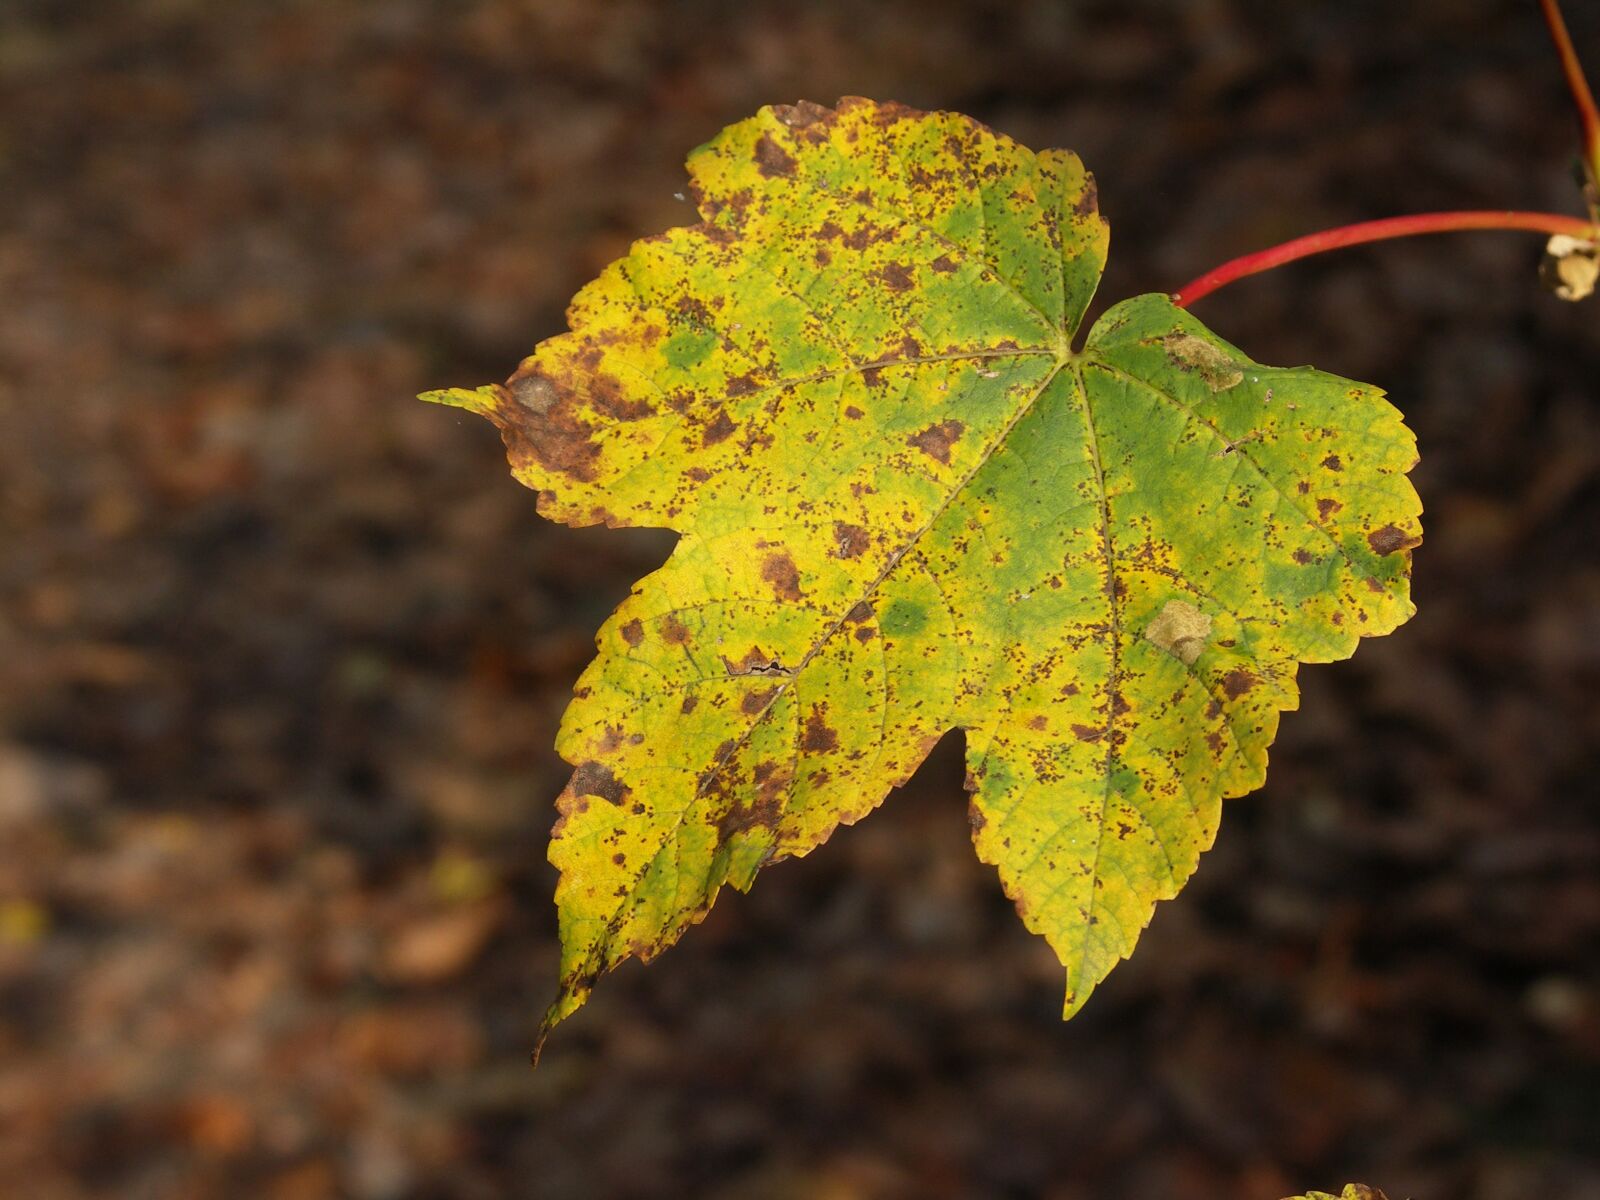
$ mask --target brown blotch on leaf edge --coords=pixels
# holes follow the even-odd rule
[[[598,796],[619,807],[632,790],[618,779],[608,766],[594,761],[587,761],[577,767],[568,786],[576,796]]]
[[[1367,540],[1373,552],[1381,556],[1386,556],[1418,544],[1419,540],[1407,534],[1392,523],[1369,533]]]
[[[834,116],[833,112],[824,106],[811,101],[802,100],[793,105],[773,105],[773,113],[783,123],[791,128],[804,129]]]
[[[1098,205],[1098,191],[1097,182],[1090,176],[1085,182],[1084,190],[1074,205],[1073,210],[1078,217],[1086,217],[1097,211]]]
[[[550,471],[566,475],[578,482],[593,482],[600,450],[589,438],[594,428],[575,415],[571,397],[544,375],[531,373],[512,377],[506,388],[515,405],[500,406],[491,416],[499,426],[513,467],[521,467],[531,461]]]

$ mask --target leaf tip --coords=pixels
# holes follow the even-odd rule
[[[425,402],[464,409],[489,418],[497,410],[500,389],[493,384],[473,389],[451,388],[426,391],[419,394],[418,399]]]
[[[1062,1021],[1071,1020],[1086,1004],[1093,989],[1093,985],[1080,987],[1069,984],[1063,1003]]]
[[[531,1066],[537,1068],[546,1042],[556,1026],[583,1006],[587,999],[595,978],[594,974],[580,975],[563,978],[559,993],[544,1014],[536,1034],[534,1046],[531,1052]]]

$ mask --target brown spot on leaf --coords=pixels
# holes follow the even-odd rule
[[[595,411],[619,421],[636,421],[655,415],[656,409],[644,399],[628,399],[619,381],[608,375],[594,373],[588,381],[587,395],[590,405]]]
[[[783,788],[781,779],[773,773],[774,763],[763,763],[755,768],[755,777],[761,788],[750,806],[737,805],[724,815],[718,823],[719,840],[725,842],[737,835],[756,828],[770,830],[775,828],[782,813]]]
[[[848,418],[853,420],[857,420],[864,416],[864,412],[858,407],[852,404],[846,407],[843,414]]]
[[[589,440],[594,428],[576,416],[571,397],[545,376],[531,372],[511,378],[507,389],[518,407],[500,406],[491,415],[499,426],[513,467],[524,467],[531,461],[550,471],[566,475],[579,482],[593,482],[600,448]]]
[[[763,134],[756,143],[754,155],[758,170],[763,176],[770,178],[794,176],[797,168],[797,161],[788,153],[768,134]]]
[[[825,717],[828,710],[823,703],[813,705],[811,714],[807,720],[801,743],[802,748],[808,752],[821,753],[836,751],[839,745],[837,732],[826,724]]]
[[[1076,202],[1073,210],[1076,215],[1082,217],[1088,216],[1096,212],[1098,204],[1098,189],[1096,181],[1091,177],[1086,180],[1085,189]]]
[[[1041,714],[1033,717],[1029,722],[1029,728],[1037,731],[1041,731],[1045,729],[1047,725],[1047,718]]]
[[[697,297],[689,296],[682,296],[677,301],[675,305],[676,310],[690,320],[693,324],[702,328],[710,328],[713,319],[711,312],[703,300]]]
[[[783,666],[780,662],[769,655],[758,646],[752,646],[738,662],[732,661],[725,656],[721,656],[728,675],[735,676],[759,675],[788,677],[793,675],[792,670]]]
[[[1420,540],[1409,535],[1393,524],[1389,524],[1368,534],[1367,540],[1372,550],[1380,556],[1386,556],[1418,544]]]
[[[909,290],[914,286],[914,277],[909,267],[901,263],[888,263],[880,269],[879,274],[885,285],[892,291],[901,292]]]
[[[1314,557],[1310,552],[1303,548],[1299,548],[1294,551],[1293,556],[1295,562],[1302,565],[1308,564],[1314,561]]]
[[[1211,617],[1185,601],[1173,599],[1167,601],[1160,613],[1146,627],[1144,636],[1158,647],[1189,666],[1197,661],[1203,651],[1213,623]]]
[[[514,375],[508,384],[512,398],[524,409],[537,416],[544,415],[561,402],[561,394],[553,381],[536,373]]]
[[[705,427],[702,433],[702,445],[708,447],[719,443],[725,440],[735,432],[735,426],[724,409],[719,411],[715,419]]]
[[[675,613],[669,613],[661,621],[659,626],[663,637],[669,644],[682,645],[690,641],[690,631],[682,622]]]
[[[687,715],[692,713],[699,703],[698,696],[690,695],[685,697],[680,706],[680,714]]]
[[[1221,348],[1195,335],[1184,333],[1172,333],[1161,339],[1169,359],[1180,371],[1198,374],[1212,393],[1223,391],[1238,385],[1244,378],[1243,372]]]
[[[1081,724],[1073,724],[1070,729],[1080,741],[1093,742],[1100,740],[1104,735],[1104,730]]]
[[[861,526],[835,521],[834,530],[836,546],[836,556],[842,559],[854,559],[860,557],[866,550],[869,544],[869,536],[867,530]]]
[[[782,796],[764,789],[749,806],[735,805],[717,823],[717,839],[724,843],[751,829],[773,829],[782,813]]]
[[[1222,683],[1225,694],[1231,699],[1235,699],[1252,689],[1258,681],[1257,677],[1248,670],[1241,668],[1235,668],[1223,678]]]
[[[956,262],[947,255],[941,254],[928,265],[935,271],[942,274],[953,273],[956,269]]]
[[[746,693],[741,702],[741,711],[747,715],[756,715],[765,710],[772,699],[779,690],[778,686],[769,689],[757,690]]]
[[[1319,519],[1326,520],[1333,514],[1339,511],[1344,506],[1338,501],[1331,498],[1320,498],[1316,503]]]
[[[1334,471],[1341,471],[1343,465],[1340,456],[1336,454],[1330,454],[1322,460],[1321,465],[1325,468]]]
[[[951,419],[929,427],[907,439],[908,443],[944,465],[948,465],[951,460],[951,448],[964,432],[965,426],[961,421]]]
[[[609,767],[595,761],[588,761],[579,765],[572,776],[569,786],[575,796],[598,796],[615,805],[621,805],[632,790],[617,779]]]
[[[845,234],[842,239],[845,245],[853,250],[859,251],[864,250],[876,242],[889,240],[894,234],[894,226],[879,226],[864,220],[853,230]]]
[[[803,594],[800,589],[798,570],[791,556],[785,552],[767,557],[762,566],[762,579],[772,586],[774,592],[780,600],[795,602],[803,600]]]
[[[621,635],[628,645],[636,647],[641,644],[643,637],[643,629],[641,621],[633,619],[622,626],[620,631]]]

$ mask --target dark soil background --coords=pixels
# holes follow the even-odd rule
[[[956,737],[878,813],[806,860],[774,868],[656,963],[611,976],[530,1073],[525,1060],[556,969],[547,832],[565,768],[550,749],[556,722],[604,615],[669,549],[660,535],[551,527],[510,477],[489,424],[411,399],[420,388],[496,380],[562,323],[564,301],[632,238],[693,217],[678,199],[686,150],[763,103],[855,93],[969,112],[1033,146],[1069,145],[1096,171],[1115,237],[1106,297],[1169,288],[1231,255],[1337,222],[1445,206],[1574,207],[1568,102],[1532,0],[1120,0],[1114,3],[790,2],[3,0],[0,25],[0,1193],[36,1200],[1010,1197],[1261,1200],[1358,1178],[1416,1200],[1580,1200],[1600,1183],[1600,304],[1566,306],[1536,289],[1537,238],[1472,234],[1342,253],[1236,286],[1196,311],[1264,362],[1308,362],[1387,387],[1420,435],[1429,540],[1416,555],[1418,618],[1347,663],[1305,671],[1303,712],[1286,718],[1266,790],[1231,804],[1215,851],[1077,1020],[1058,1021],[1063,975],[969,850]],[[1579,47],[1600,69],[1600,3],[1572,0]]]

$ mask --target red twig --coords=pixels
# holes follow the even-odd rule
[[[1575,103],[1582,132],[1586,165],[1595,186],[1600,189],[1600,113],[1576,52],[1557,0],[1539,0]]]
[[[1418,235],[1467,230],[1519,230],[1553,234],[1565,234],[1585,240],[1600,239],[1600,226],[1584,219],[1559,214],[1494,210],[1445,212],[1412,215],[1358,223],[1308,235],[1271,248],[1236,258],[1194,279],[1173,294],[1173,302],[1183,308],[1231,282],[1309,256],[1346,246]]]

